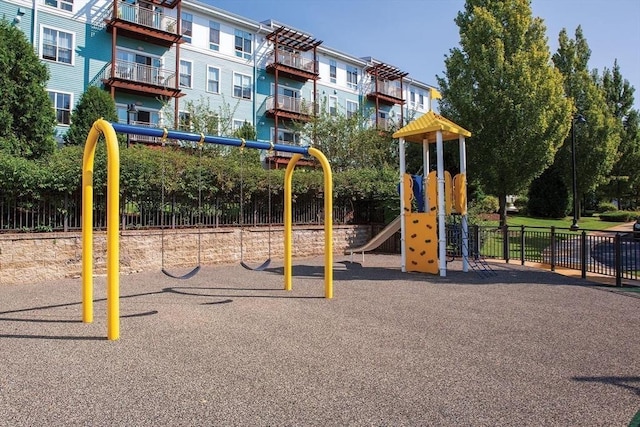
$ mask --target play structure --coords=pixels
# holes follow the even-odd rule
[[[463,271],[468,272],[469,266],[466,173],[466,157],[465,138],[471,136],[470,132],[431,110],[394,133],[393,137],[399,139],[400,175],[400,215],[371,240],[361,247],[349,249],[350,254],[370,251],[376,248],[399,230],[401,231],[401,265],[402,271],[431,273],[446,276],[446,252],[447,242],[445,224],[446,216],[454,212],[459,215],[461,228]],[[405,142],[422,144],[424,177],[417,177],[406,174],[406,153]],[[459,141],[460,172],[453,177],[444,169],[443,142],[453,140]],[[429,171],[429,144],[436,144],[437,170]]]
[[[95,153],[99,135],[104,135],[107,147],[107,339],[116,341],[119,337],[119,181],[120,177],[119,150],[116,132],[162,138],[196,142],[200,147],[206,144],[215,144],[265,150],[276,150],[293,154],[286,167],[284,187],[284,290],[292,290],[292,177],[296,163],[304,156],[313,156],[320,162],[324,173],[324,298],[333,298],[333,233],[332,224],[333,196],[332,173],[329,163],[323,153],[313,148],[213,136],[163,129],[111,123],[99,118],[93,125],[88,135],[84,151],[82,171],[82,291],[83,323],[93,322],[93,178]],[[196,271],[192,271],[187,275],[193,275]]]

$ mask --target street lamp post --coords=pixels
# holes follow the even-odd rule
[[[131,125],[131,115],[137,113],[136,103],[132,103],[127,105],[127,125]],[[127,134],[127,143],[126,145],[128,149],[130,145],[130,134]]]
[[[572,116],[571,127],[571,143],[572,165],[573,203],[573,219],[570,228],[573,232],[579,229],[578,220],[579,207],[577,187],[576,155],[575,128],[575,123],[587,123],[583,115],[579,114],[573,117]]]

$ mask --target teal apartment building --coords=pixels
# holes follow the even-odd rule
[[[302,144],[291,128],[292,121],[307,121],[321,108],[326,108],[330,114],[366,112],[371,126],[384,130],[392,123],[398,124],[429,111],[434,93],[433,87],[411,78],[410,74],[396,65],[386,64],[371,57],[360,57],[325,46],[319,37],[271,20],[257,22],[196,1],[188,0],[0,0],[0,15],[24,32],[42,62],[47,64],[51,75],[47,89],[57,114],[57,136],[62,136],[69,127],[72,108],[87,87],[94,84],[109,92],[116,103],[120,121],[147,126],[185,127],[189,122],[188,102],[205,105],[212,111],[229,111],[232,116],[226,126],[232,130],[247,122],[256,128],[259,140]],[[219,133],[222,129],[207,129],[209,134]]]

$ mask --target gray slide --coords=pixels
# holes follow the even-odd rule
[[[362,252],[364,257],[364,252],[371,251],[377,248],[394,234],[401,229],[401,216],[398,216],[390,223],[379,233],[363,246],[356,248],[350,248],[345,251],[353,257],[353,253],[358,253]]]

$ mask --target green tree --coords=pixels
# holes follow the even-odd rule
[[[552,58],[555,65],[565,77],[564,84],[566,97],[572,101],[575,114],[580,114],[586,119],[586,123],[574,125],[576,153],[577,197],[579,202],[582,195],[606,183],[617,157],[621,131],[620,125],[607,105],[604,91],[599,87],[588,69],[588,63],[591,52],[580,26],[575,31],[575,40],[570,40],[564,28],[559,35],[559,48]],[[571,183],[571,155],[572,137],[569,133],[555,160],[556,165],[565,171],[566,182]],[[578,218],[581,213],[578,208]]]
[[[621,126],[621,138],[615,163],[612,169],[609,183],[601,188],[600,192],[608,199],[614,198],[618,200],[618,209],[631,207],[631,199],[633,194],[638,194],[637,189],[640,183],[640,131],[638,119],[638,111],[633,109],[634,101],[634,89],[627,80],[623,78],[616,59],[612,71],[605,68],[601,77],[595,75],[598,84],[605,94],[606,101],[609,109]]]
[[[4,18],[0,23],[0,101],[0,152],[30,159],[35,159],[51,153],[55,149],[54,130],[56,120],[55,113],[45,87],[49,77],[48,69],[41,63],[23,32],[11,25]]]
[[[558,148],[569,131],[571,108],[570,102],[564,97],[561,74],[550,65],[550,57],[543,20],[533,17],[528,0],[495,1],[491,0],[467,0],[464,8],[454,20],[460,29],[460,48],[453,48],[445,60],[446,71],[444,78],[437,77],[443,97],[440,104],[442,114],[471,131],[473,135],[467,146],[469,156],[468,171],[486,190],[499,198],[501,223],[506,222],[506,195],[520,193],[551,164]]]
[[[115,103],[109,93],[95,86],[90,86],[81,96],[71,115],[71,124],[68,131],[64,136],[65,144],[72,145],[84,145],[91,127],[96,120],[102,118],[111,122],[117,122],[118,118]]]
[[[323,152],[331,164],[333,171],[340,171],[355,168],[379,168],[384,166],[397,164],[397,151],[389,132],[379,131],[371,127],[368,115],[361,111],[348,115],[343,111],[339,110],[330,111],[325,102],[319,110],[318,114],[305,123],[295,123],[293,127],[294,131],[299,134],[302,141],[307,141],[316,148]]]
[[[563,178],[563,174],[553,165],[552,165],[530,184],[527,207],[529,214],[536,217],[549,218],[564,218],[566,214],[569,200],[569,195],[567,186]]]

